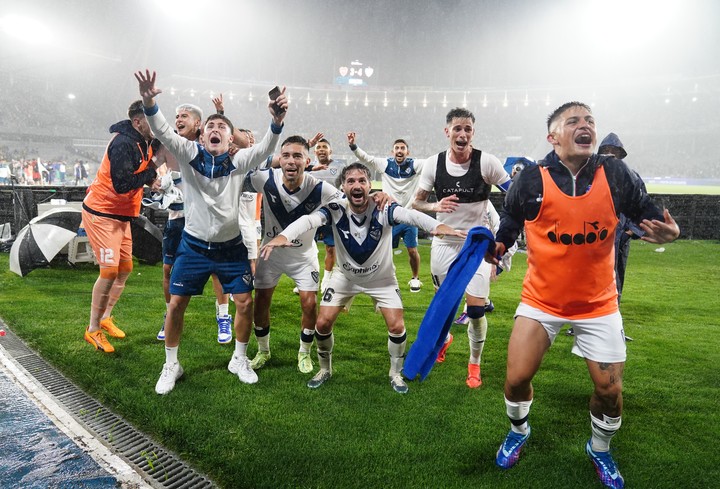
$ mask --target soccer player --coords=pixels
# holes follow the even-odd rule
[[[411,207],[426,212],[436,212],[438,220],[454,228],[466,230],[485,222],[491,185],[495,185],[504,191],[510,186],[511,180],[499,159],[491,154],[475,149],[472,145],[475,117],[468,109],[454,108],[447,113],[445,132],[449,142],[449,149],[431,158],[423,169],[415,198]],[[465,291],[469,321],[467,327],[470,352],[466,385],[470,388],[477,388],[481,386],[480,362],[488,327],[485,315],[485,306],[489,291],[492,268],[489,263],[484,262],[478,269]],[[447,275],[448,269],[463,247],[463,240],[450,236],[433,240],[431,248],[431,271],[435,287],[439,288]],[[438,362],[444,361],[447,349],[453,340],[452,334],[448,333],[445,343],[438,356]],[[433,189],[438,202],[428,203],[428,198]]]
[[[335,245],[332,231],[327,225],[318,229],[316,233],[317,240],[323,242],[325,246],[325,253],[323,277],[321,283],[321,293],[325,288],[327,283],[332,275],[334,266],[336,262]],[[318,171],[322,169],[327,169],[332,162],[332,148],[330,142],[323,137],[315,145],[315,151],[316,160],[308,165],[307,171]]]
[[[84,339],[97,349],[107,352],[113,352],[114,348],[106,338],[103,330],[113,337],[124,338],[126,334],[115,325],[111,314],[124,289],[126,281],[133,269],[132,251],[131,219],[139,215],[144,186],[153,182],[157,176],[152,147],[153,134],[143,112],[142,101],[132,102],[128,110],[128,120],[121,121],[109,127],[113,137],[107,148],[96,177],[90,186],[83,202],[82,221],[91,246],[100,266],[100,274],[93,287],[91,303],[90,323],[84,334]]]
[[[392,226],[397,222],[403,222],[421,227],[432,234],[464,237],[465,233],[457,231],[419,212],[405,209],[395,203],[379,206],[370,196],[371,184],[369,168],[356,161],[342,169],[340,179],[346,198],[331,202],[319,210],[297,220],[271,241],[261,248],[261,258],[268,258],[274,247],[292,246],[295,239],[308,231],[323,225],[328,225],[332,228],[338,252],[338,263],[327,287],[323,292],[315,333],[320,369],[307,384],[309,388],[318,388],[332,376],[333,326],[344,306],[357,294],[364,293],[370,296],[380,309],[388,329],[388,350],[390,357],[389,377],[392,388],[402,395],[409,390],[401,374],[407,339],[403,315],[403,308],[392,256]]]
[[[294,239],[291,247],[280,249],[266,260],[260,260],[256,265],[254,330],[258,343],[258,351],[251,363],[252,369],[260,369],[270,358],[270,308],[274,291],[283,273],[297,284],[302,311],[298,368],[303,373],[311,373],[313,368],[311,353],[317,315],[317,296],[319,272],[318,254],[313,230],[309,229]],[[333,199],[339,199],[342,195],[336,188],[305,173],[307,165],[310,161],[308,141],[299,136],[291,136],[282,142],[279,161],[280,170],[271,168],[250,172],[246,179],[245,189],[262,194],[264,216],[263,243],[270,241],[295,220],[312,212]]]
[[[505,389],[506,412],[512,428],[496,454],[496,465],[506,469],[514,466],[531,432],[528,420],[534,394],[532,380],[549,348],[563,325],[569,322],[575,330],[574,353],[584,358],[594,387],[590,400],[591,437],[585,447],[603,485],[613,488],[623,488],[624,480],[609,450],[610,441],[621,426],[623,373],[626,357],[626,349],[614,275],[614,239],[619,213],[624,213],[644,231],[643,240],[654,243],[665,243],[678,238],[680,230],[666,208],[663,212],[651,202],[639,178],[621,161],[612,156],[592,154],[597,142],[595,120],[588,105],[578,102],[567,102],[551,113],[547,121],[548,141],[554,148],[539,165],[524,169],[516,178],[505,199],[495,249],[485,256],[493,264],[515,240],[524,224],[527,237],[528,267],[509,343]]]
[[[350,148],[361,162],[378,171],[382,174],[382,188],[402,206],[408,208],[414,197],[422,168],[426,160],[409,157],[410,152],[408,143],[403,139],[398,139],[394,141],[391,153],[393,157],[383,158],[370,156],[356,145],[356,132],[348,132],[347,137]],[[419,280],[420,256],[417,249],[418,243],[418,227],[398,223],[393,229],[393,248],[397,248],[401,237],[407,250],[411,269],[412,277],[408,284],[412,293],[420,292],[423,283]]]
[[[258,380],[246,355],[252,320],[252,276],[246,248],[243,243],[239,223],[239,203],[245,172],[259,165],[273,152],[278,141],[286,111],[275,112],[269,100],[268,107],[272,117],[271,125],[261,142],[250,148],[240,150],[231,158],[228,153],[233,131],[233,124],[224,115],[214,114],[207,118],[200,144],[188,140],[174,133],[157,106],[154,98],[162,92],[155,84],[157,74],[148,71],[135,73],[147,120],[157,137],[177,159],[183,171],[186,223],[171,276],[171,299],[165,326],[165,346],[166,360],[155,388],[157,394],[166,394],[174,388],[177,379],[182,376],[183,370],[178,361],[178,349],[184,321],[184,314],[192,295],[200,294],[211,273],[217,274],[225,292],[233,294],[236,311],[235,324],[235,350],[227,369],[237,375],[241,382],[252,384]],[[287,110],[287,98],[283,90],[275,104]]]

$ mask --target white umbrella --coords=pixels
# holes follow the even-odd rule
[[[33,219],[19,233],[11,248],[10,255],[10,270],[20,276],[24,276],[37,267],[48,265],[61,249],[65,246],[76,236],[82,220],[80,210],[65,206],[61,206]]]

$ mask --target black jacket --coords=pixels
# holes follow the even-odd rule
[[[504,243],[507,249],[515,242],[526,221],[536,219],[542,202],[543,186],[540,171],[541,166],[547,167],[551,177],[561,191],[570,196],[582,196],[589,190],[596,171],[602,165],[605,169],[606,176],[610,189],[616,214],[622,213],[637,224],[644,219],[653,219],[664,220],[662,209],[655,205],[645,190],[644,184],[638,175],[623,162],[610,155],[592,155],[574,179],[569,169],[562,164],[554,150],[535,166],[529,166],[516,175],[506,195],[503,207],[500,212],[501,220],[496,240]]]

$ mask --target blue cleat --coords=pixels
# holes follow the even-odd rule
[[[586,445],[586,452],[590,458],[595,468],[601,482],[605,487],[613,489],[624,489],[624,480],[618,469],[616,464],[609,452],[596,452],[592,450],[591,442],[589,440]]]
[[[530,436],[530,427],[528,427],[527,434],[523,435],[515,432],[511,430],[497,452],[496,459],[496,465],[504,469],[509,469],[517,463],[522,448]]]

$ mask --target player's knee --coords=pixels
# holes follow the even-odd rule
[[[622,395],[622,379],[610,379],[606,380],[604,379],[600,382],[596,382],[595,387],[595,393],[598,398],[600,398],[604,405],[612,407],[617,405]]]
[[[482,318],[485,314],[485,310],[484,306],[472,306],[468,305],[467,310],[467,314],[470,319],[477,319]]]
[[[113,281],[118,277],[119,267],[114,266],[112,267],[100,267],[100,278]]]
[[[301,294],[300,303],[301,301],[301,308],[304,314],[308,314],[312,312],[316,311],[317,305],[317,298],[315,294]]]
[[[251,314],[253,304],[252,297],[250,293],[244,293],[242,294],[233,294],[233,301],[235,305],[237,314],[245,315],[246,314]]]

